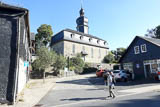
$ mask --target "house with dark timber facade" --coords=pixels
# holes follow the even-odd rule
[[[129,46],[124,54],[121,58],[119,62],[121,63],[123,69],[127,69],[131,71],[133,75],[132,78],[135,79],[154,79],[158,77],[158,72],[160,72],[160,39],[150,38],[146,37],[136,36]]]
[[[29,12],[27,9],[10,5],[0,2],[0,103],[10,103],[14,102],[17,97],[17,96],[22,90],[26,84],[28,80],[29,76],[29,63],[31,59],[30,56],[31,56],[30,51],[30,36],[29,17]]]

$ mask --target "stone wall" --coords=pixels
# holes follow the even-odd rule
[[[92,63],[100,63],[104,60],[103,59],[108,52],[108,50],[104,48],[97,47],[83,44],[71,42],[67,41],[64,41],[64,56],[68,56],[73,57],[71,56],[76,56],[77,53],[81,53],[84,49],[85,51],[88,55],[87,55],[84,57],[83,58],[85,62]],[[72,50],[74,44],[75,46],[75,52],[74,54]],[[92,49],[93,51],[93,56],[92,53]]]
[[[62,41],[60,42],[59,42],[55,44],[52,46],[52,50],[53,50],[58,54],[62,54],[63,56],[64,52],[64,42]]]
[[[99,69],[98,68],[99,64],[100,65],[102,69],[112,70],[114,65],[116,64],[112,64],[100,63],[91,63],[89,64],[91,68],[92,67]]]

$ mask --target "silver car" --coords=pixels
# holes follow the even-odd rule
[[[116,81],[121,81],[125,82],[128,81],[129,76],[130,75],[126,73],[129,71],[125,70],[114,70],[112,71],[114,75]]]

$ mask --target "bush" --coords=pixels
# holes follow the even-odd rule
[[[70,68],[74,68],[73,71],[74,69],[75,73],[81,74],[83,72],[83,68],[85,64],[83,60],[79,57],[74,57],[70,59]]]
[[[115,61],[114,56],[110,51],[109,54],[104,57],[103,62],[106,63],[113,63]]]
[[[64,68],[66,65],[66,59],[61,55],[57,55],[55,59],[55,61],[52,65],[54,72],[55,75],[58,75],[60,73],[60,69],[64,69]]]

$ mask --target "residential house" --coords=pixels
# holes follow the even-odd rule
[[[127,69],[131,71],[132,71],[134,80],[135,79],[142,79],[146,78],[151,79],[155,79],[157,76],[158,72],[160,72],[160,39],[152,38],[137,36],[136,36],[129,46],[124,54],[121,58],[119,62],[120,62],[123,68],[123,69]]]

